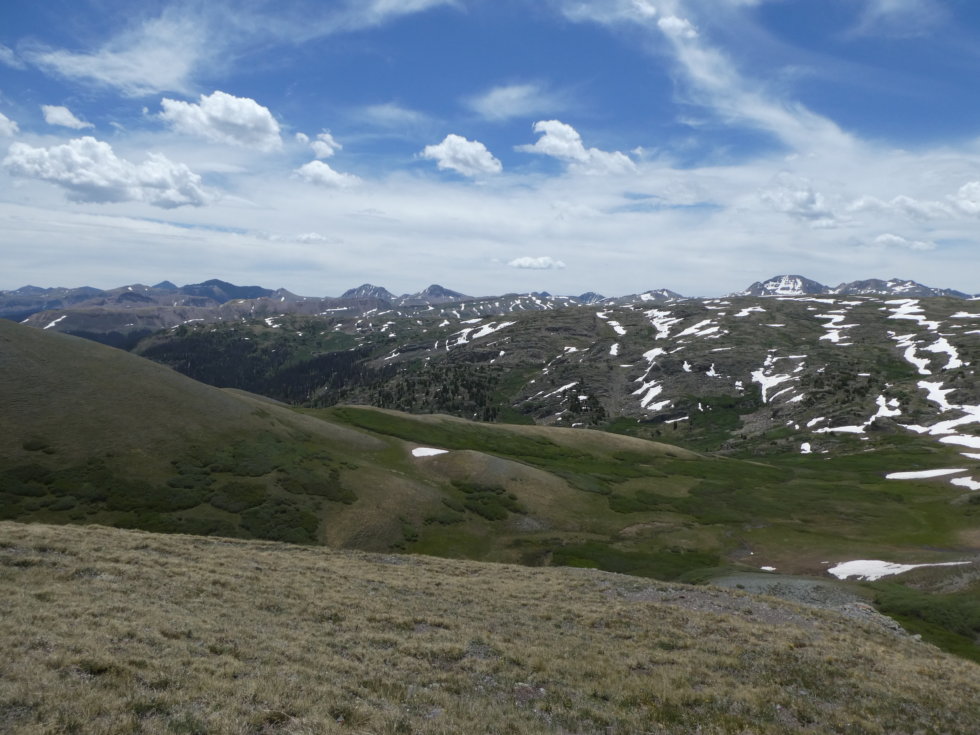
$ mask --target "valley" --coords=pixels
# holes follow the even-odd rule
[[[103,525],[543,566],[589,567],[659,579],[701,583],[739,573],[835,580],[835,569],[860,559],[909,566],[865,587],[866,599],[904,609],[906,626],[963,655],[980,660],[977,556],[980,551],[980,455],[977,451],[980,393],[973,369],[980,354],[979,302],[949,296],[900,298],[884,295],[807,294],[685,299],[663,293],[617,303],[561,303],[549,296],[453,301],[310,315],[284,311],[173,326],[138,341],[131,354],[57,333],[72,314],[32,317],[40,330],[1,321],[3,518],[21,521]],[[378,292],[360,292],[351,298],[378,298]]]

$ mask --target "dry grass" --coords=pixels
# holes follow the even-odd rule
[[[7,733],[781,733],[969,733],[980,723],[980,668],[864,623],[743,594],[665,584],[587,570],[538,569],[414,557],[384,556],[266,543],[88,528],[0,523],[0,731]]]

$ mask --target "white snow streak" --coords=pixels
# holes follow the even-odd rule
[[[67,318],[67,315],[62,315],[61,317],[57,318],[53,321],[46,325],[43,329],[45,330],[49,329],[53,327],[66,318]]]
[[[886,474],[886,479],[898,480],[909,479],[925,479],[966,472],[965,468],[957,469],[940,469],[898,472]]]

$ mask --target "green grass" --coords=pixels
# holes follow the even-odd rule
[[[879,582],[871,585],[875,592],[874,603],[879,610],[899,621],[909,631],[921,634],[923,638],[944,650],[980,663],[980,584],[959,593],[947,594],[932,594],[893,582]]]

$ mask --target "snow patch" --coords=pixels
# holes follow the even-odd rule
[[[448,453],[448,450],[425,447],[417,447],[412,450],[412,455],[415,457],[422,457],[433,456]]]
[[[895,472],[885,475],[886,479],[900,480],[905,479],[924,479],[966,472],[965,468],[957,469],[939,469],[901,472]]]
[[[951,479],[951,484],[967,488],[972,491],[980,490],[980,482],[978,482],[971,477],[962,477],[958,478]]]
[[[954,444],[973,448],[980,449],[980,436],[960,435],[944,436],[939,441],[946,444]]]
[[[902,573],[917,568],[925,567],[950,566],[971,564],[967,561],[926,564],[901,564],[877,560],[855,560],[838,564],[828,569],[830,574],[842,580],[854,577],[868,581],[874,581],[883,577]]]

